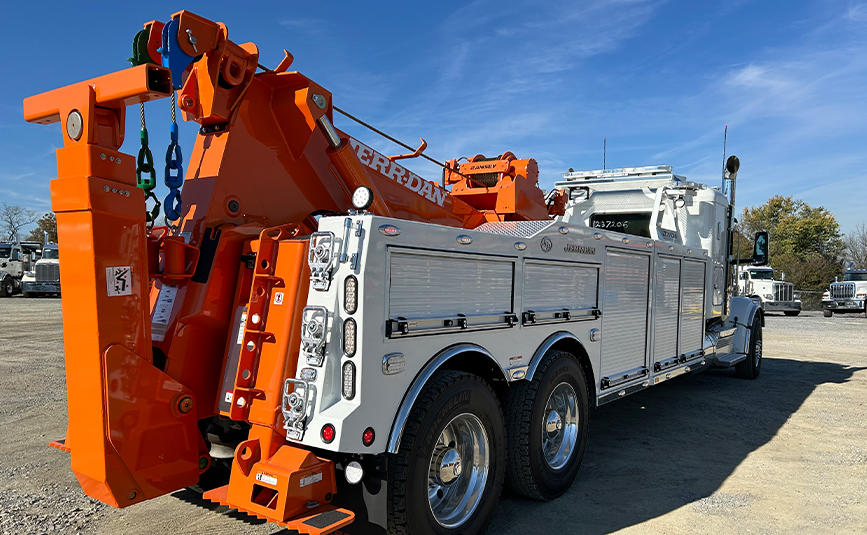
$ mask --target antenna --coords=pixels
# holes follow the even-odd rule
[[[607,169],[606,168],[607,147],[607,137],[603,137],[603,170]]]
[[[726,154],[727,132],[727,125],[725,125],[724,134],[724,143],[723,154],[722,163],[723,161],[722,170],[722,190],[724,194],[727,193],[725,171],[726,173]]]

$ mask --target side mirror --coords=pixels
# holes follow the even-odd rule
[[[762,266],[768,265],[769,261],[769,233],[766,231],[760,231],[755,234],[754,243],[754,248],[752,261],[753,265]]]

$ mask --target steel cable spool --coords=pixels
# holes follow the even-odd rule
[[[487,187],[492,187],[496,186],[499,180],[500,173],[495,172],[491,173],[472,174],[473,181],[474,181]],[[472,162],[477,162],[498,161],[504,159],[505,154],[495,157],[487,158],[482,155],[478,155],[469,160]]]

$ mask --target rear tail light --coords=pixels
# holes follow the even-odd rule
[[[344,398],[351,401],[355,396],[355,363],[348,361],[344,363],[342,370],[342,393]]]
[[[356,323],[354,319],[350,318],[344,321],[343,336],[343,348],[346,356],[351,357],[355,355],[356,351],[356,344],[357,334]]]
[[[332,443],[336,435],[335,427],[331,424],[325,424],[322,428],[321,433],[321,437],[324,443]]]
[[[367,447],[371,446],[375,439],[375,433],[373,429],[369,427],[363,432],[362,441],[364,446]]]
[[[356,276],[350,275],[345,279],[344,288],[344,308],[348,314],[353,314],[357,311],[358,301],[358,282]]]

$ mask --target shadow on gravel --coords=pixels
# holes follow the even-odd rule
[[[505,489],[489,530],[488,535],[540,533],[580,533],[584,535],[602,535],[641,523],[711,496],[749,454],[768,442],[819,384],[847,382],[854,373],[864,369],[823,362],[809,362],[784,359],[765,359],[759,380],[749,381],[735,378],[732,370],[714,370],[678,379],[591,411],[589,441],[577,480],[563,497],[547,503],[528,500]],[[368,488],[362,497],[362,487],[350,487],[339,477],[338,505],[356,510],[357,520],[342,532],[348,535],[380,535],[384,530],[368,521],[363,503],[376,503],[374,508],[384,508],[384,489]],[[252,524],[259,524],[263,521],[206,501],[192,491],[179,491],[172,496]],[[731,506],[750,500],[751,496],[734,496]],[[721,506],[712,500],[705,504],[706,508]]]
[[[749,454],[768,442],[818,385],[845,382],[862,369],[824,362],[809,362],[784,359],[765,359],[760,377],[755,382],[735,378],[732,370],[713,370],[676,380],[591,411],[589,441],[578,478],[566,495],[550,503],[535,502],[505,491],[488,534],[560,533],[605,534],[644,522],[712,495]]]

